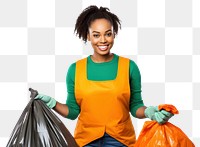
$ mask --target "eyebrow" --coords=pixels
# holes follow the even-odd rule
[[[101,32],[95,31],[91,32],[94,33],[99,33]],[[112,30],[110,29],[106,31],[104,32],[106,33],[110,31]]]

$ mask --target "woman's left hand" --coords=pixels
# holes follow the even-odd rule
[[[150,106],[146,108],[144,114],[145,112],[145,115],[146,117],[152,119],[150,120],[154,120],[158,122],[159,124],[163,124],[167,122],[174,114],[171,113],[164,110],[158,110],[158,106]]]

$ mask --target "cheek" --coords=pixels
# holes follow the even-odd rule
[[[95,39],[93,38],[89,41],[91,41],[91,44],[97,44],[99,41],[99,39]]]
[[[111,43],[114,43],[114,37],[112,37],[107,40],[107,41]]]

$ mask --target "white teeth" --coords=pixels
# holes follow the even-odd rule
[[[100,50],[106,50],[108,47],[109,46],[98,46]]]
[[[107,47],[108,46],[99,46],[99,48],[103,49]]]

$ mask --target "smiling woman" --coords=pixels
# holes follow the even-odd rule
[[[90,7],[86,8],[78,18],[75,27],[75,31],[77,35],[85,41],[85,42],[90,41],[92,46],[94,50],[94,54],[91,57],[93,61],[98,62],[104,62],[109,61],[113,58],[113,54],[110,54],[110,51],[114,43],[114,39],[118,32],[118,28],[121,28],[121,26],[119,18],[114,14],[110,12],[108,8],[101,7],[99,8],[95,6],[88,6]]]
[[[126,147],[124,146],[133,147],[136,141],[136,137],[130,114],[137,118],[149,118],[156,121],[161,124],[167,122],[173,115],[165,110],[159,111],[157,107],[151,106],[145,107],[141,95],[141,78],[139,69],[135,62],[127,58],[111,53],[111,50],[113,46],[115,37],[118,32],[118,30],[121,26],[119,18],[114,14],[110,12],[108,8],[93,6],[88,6],[78,17],[75,26],[75,34],[86,43],[88,40],[91,44],[93,49],[93,54],[74,63],[69,67],[66,79],[68,96],[67,97],[66,104],[62,104],[49,96],[40,94],[36,97],[44,101],[48,107],[52,108],[57,112],[63,116],[70,119],[75,119],[78,117],[77,125],[75,130],[74,137],[78,145],[82,147],[90,147],[94,146],[107,147],[105,146],[114,147]]]
[[[97,62],[108,61],[112,59],[113,55],[114,54],[109,54],[114,42],[114,35],[113,28],[111,24],[108,20],[104,19],[98,19],[94,21],[93,21],[89,28],[89,32],[87,37],[88,39],[88,41],[90,41],[92,46],[94,50],[94,54],[91,56],[93,60],[93,61]]]

